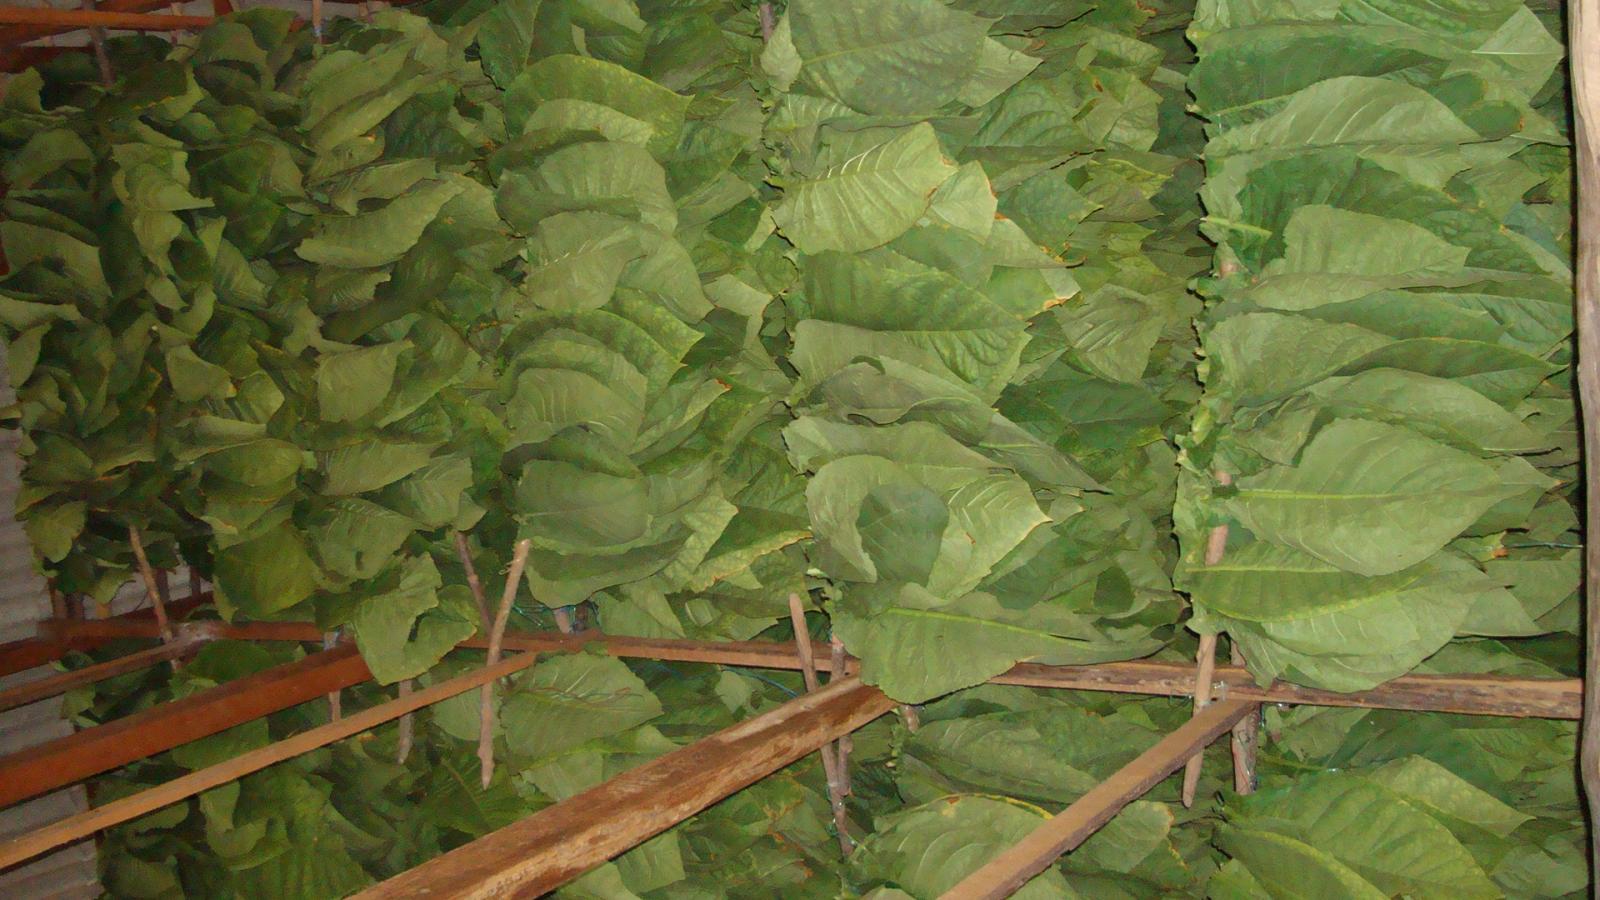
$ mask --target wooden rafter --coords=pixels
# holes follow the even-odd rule
[[[1010,896],[1064,854],[1075,848],[1129,804],[1169,776],[1252,711],[1254,703],[1233,700],[1214,703],[1199,710],[1195,716],[1063,810],[943,894],[940,900],[998,900]]]
[[[0,843],[0,870],[99,831],[144,815],[285,760],[354,735],[521,670],[535,663],[535,654],[523,654],[496,664],[479,669],[293,736],[129,796],[93,808]]]
[[[144,669],[168,661],[182,658],[194,652],[204,640],[195,633],[191,632],[175,641],[81,668],[60,673],[0,691],[0,712],[64,693],[75,688]]]
[[[66,635],[50,633],[35,638],[0,644],[0,676],[9,675],[60,660],[71,652],[92,650],[114,640],[159,637],[159,629],[146,635],[144,625],[152,623],[153,610],[141,609],[105,621],[111,630],[99,637],[84,634]],[[170,605],[169,610],[175,618],[186,615],[203,602],[209,602],[211,596],[207,593],[195,598],[186,599]],[[129,625],[133,633],[117,633],[116,628]]]
[[[0,758],[0,806],[16,803],[258,718],[367,680],[371,674],[353,644],[346,644],[167,703]]]
[[[761,715],[676,750],[355,895],[363,900],[418,897],[453,898],[500,896],[538,896],[556,888],[600,864],[893,709],[893,700],[854,677],[845,677]]]
[[[1243,666],[1216,666],[1214,680],[1229,698],[1273,703],[1578,720],[1582,706],[1581,679],[1510,678],[1492,675],[1404,675],[1366,691],[1345,693],[1277,683],[1262,688]],[[590,631],[575,634],[508,632],[503,641],[507,651],[578,652],[590,646],[615,656],[799,671],[802,664],[792,644],[768,642],[719,642],[610,636]],[[990,681],[1001,684],[1177,697],[1193,696],[1196,666],[1177,662],[1138,660],[1079,666],[1057,666],[1023,663]],[[156,628],[149,622],[51,620],[41,624],[41,633],[53,639],[156,637]],[[218,625],[217,637],[249,640],[320,641],[322,633],[310,622]],[[488,641],[479,636],[460,643],[463,648],[485,648]],[[831,667],[831,661],[819,658],[818,667]],[[846,657],[846,669],[857,661]]]
[[[153,31],[162,30],[181,30],[202,28],[215,21],[212,17],[109,10],[104,8],[90,10],[8,6],[0,6],[0,25],[27,26],[68,31],[84,28],[98,28]],[[165,6],[165,1],[155,7]]]

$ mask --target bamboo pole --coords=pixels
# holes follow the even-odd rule
[[[494,666],[499,660],[504,633],[526,561],[531,549],[531,539],[524,538],[516,544],[499,607],[490,632],[487,653],[487,665]],[[482,787],[486,789],[490,786],[494,773],[493,734],[495,723],[494,696],[494,681],[482,685],[480,700],[480,727],[478,751]]]
[[[1577,193],[1575,286],[1576,290],[1577,378],[1582,415],[1585,509],[1584,597],[1585,603],[1585,689],[1580,742],[1580,772],[1589,810],[1591,874],[1600,873],[1600,779],[1600,147],[1593,129],[1600,125],[1600,0],[1575,0],[1567,5]]]
[[[495,665],[476,670],[378,706],[357,712],[341,720],[323,725],[170,781],[69,817],[0,844],[0,870],[106,828],[126,822],[293,757],[359,733],[432,704],[463,693],[531,666],[537,660],[537,653],[514,656]]]

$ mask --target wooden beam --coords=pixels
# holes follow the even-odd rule
[[[204,28],[214,21],[213,17],[117,11],[6,6],[0,6],[0,24],[54,28],[69,30],[81,28],[101,28],[131,30],[180,30]]]
[[[431,898],[534,897],[554,889],[619,854],[894,708],[894,702],[856,677],[847,677],[652,761],[355,895],[366,900],[427,896]]]
[[[187,656],[196,651],[203,640],[190,634],[170,643],[136,652],[107,661],[32,681],[0,692],[0,712],[64,693],[72,689],[147,668],[160,663]]]
[[[8,27],[0,28],[0,46],[13,47],[31,40],[76,30],[76,27],[60,25],[17,25]],[[97,6],[101,12],[125,12],[142,13],[166,7],[171,0],[104,0]]]
[[[367,680],[371,674],[352,643],[241,678],[175,701],[158,705],[110,722],[0,758],[0,807],[16,803],[212,734]]]
[[[1513,678],[1491,675],[1405,675],[1366,691],[1343,693],[1280,683],[1261,688],[1243,666],[1217,666],[1214,681],[1224,684],[1228,698],[1273,703],[1578,720],[1582,707],[1582,680]],[[592,647],[615,656],[799,671],[802,665],[793,644],[755,641],[727,642],[619,637],[591,631],[568,635],[555,632],[507,632],[503,644],[509,650],[574,653]],[[1059,666],[1023,663],[990,681],[994,683],[1056,689],[1089,690],[1157,696],[1189,697],[1193,694],[1196,666],[1180,662],[1138,660],[1078,666]],[[41,624],[41,633],[60,639],[158,636],[154,624],[88,620],[51,620]],[[219,638],[312,642],[321,640],[321,633],[311,623],[270,623],[227,625],[216,624]],[[477,636],[457,646],[484,649],[487,641]],[[859,661],[847,657],[843,665],[848,672]],[[831,669],[831,662],[819,658],[818,667]]]
[[[46,620],[39,625],[40,637],[0,644],[0,676],[10,675],[61,659],[71,652],[91,650],[116,640],[129,639],[141,639],[157,636],[158,632],[147,633],[146,623],[153,621],[153,610],[137,610],[109,620],[96,620],[104,623],[108,628],[103,635],[56,633],[46,624],[53,621],[83,622],[77,619],[59,620]],[[186,615],[211,597],[208,592],[199,599],[188,599],[171,604],[169,610],[176,618]]]
[[[1583,442],[1586,548],[1584,553],[1585,669],[1589,690],[1585,697],[1580,738],[1580,778],[1586,796],[1590,823],[1590,864],[1592,877],[1600,878],[1600,137],[1594,130],[1600,127],[1600,1],[1577,0],[1567,5],[1577,200],[1575,225],[1576,255],[1575,273],[1577,353],[1576,379],[1580,401]]]
[[[296,735],[132,795],[93,808],[0,843],[0,870],[102,830],[144,815],[285,760],[370,729],[444,699],[469,691],[533,665],[538,654],[521,654],[496,664],[474,671]]]
[[[1103,781],[1057,815],[1050,818],[1023,839],[978,869],[941,896],[941,900],[999,900],[1010,896],[1064,854],[1077,847],[1126,806],[1182,767],[1187,759],[1204,748],[1254,709],[1255,704],[1236,699],[1212,704],[1197,712],[1193,718]]]

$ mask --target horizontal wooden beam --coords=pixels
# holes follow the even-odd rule
[[[474,898],[500,896],[534,897],[546,893],[824,745],[893,709],[894,702],[854,676],[837,679],[819,691],[799,697],[773,710],[667,754],[355,895],[364,900],[399,898]]]
[[[1225,733],[1257,706],[1251,702],[1233,700],[1212,704],[1089,791],[1056,816],[1046,820],[1020,842],[1001,853],[942,895],[940,900],[1000,900],[1010,896],[1061,856],[1080,845],[1121,810],[1179,769],[1191,757]]]
[[[131,820],[291,758],[351,736],[524,669],[535,662],[538,654],[522,654],[353,714],[129,796],[93,808],[0,843],[0,870],[113,826]]]
[[[168,703],[163,704],[0,758],[0,807],[38,796],[101,773],[370,679],[370,672],[353,644],[345,644],[281,666],[274,667]]]
[[[131,639],[159,639],[159,629],[154,625],[153,609],[140,609],[106,620],[97,620],[109,626],[104,634],[97,637],[88,633],[65,635],[41,626],[40,637],[0,644],[0,676],[10,675],[56,661],[71,653],[91,650],[116,640]],[[210,595],[208,591],[197,598],[188,598],[168,604],[168,611],[175,618],[187,615],[204,602],[209,602]],[[45,621],[81,621],[67,619]]]
[[[16,25],[8,27],[0,28],[0,46],[13,47],[27,41],[76,30],[75,26],[57,25]],[[103,12],[122,12],[141,13],[170,7],[170,0],[101,0],[96,9]]]
[[[35,7],[0,6],[0,24],[7,25],[59,28],[67,30],[96,27],[112,29],[153,31],[198,29],[209,25],[215,20],[209,16],[194,16],[163,13],[128,12],[109,10],[63,9]]]
[[[1239,666],[1217,666],[1214,682],[1219,696],[1273,703],[1578,720],[1581,712],[1582,680],[1515,678],[1492,675],[1404,675],[1366,691],[1344,693],[1277,683],[1265,687],[1257,685],[1247,669]],[[504,645],[507,649],[576,652],[590,646],[615,656],[799,671],[802,665],[793,644],[772,642],[717,642],[611,636],[592,631],[569,635],[552,632],[507,632]],[[1058,689],[1090,690],[1158,696],[1190,696],[1194,693],[1195,666],[1185,662],[1139,660],[1078,666],[1059,666],[1022,663],[991,680],[995,683]],[[50,620],[41,624],[41,633],[60,639],[157,636],[154,623],[128,623],[105,620]],[[219,626],[218,636],[246,640],[279,640],[309,642],[320,640],[321,633],[311,623],[263,623]],[[460,644],[465,648],[485,648],[486,640],[476,637]],[[827,670],[828,660],[818,660],[818,667]],[[847,657],[846,669],[859,662]]]
[[[38,679],[0,692],[0,712],[65,693],[76,688],[110,678],[148,668],[157,664],[189,655],[196,651],[204,640],[191,634],[169,643],[139,651],[104,662]]]

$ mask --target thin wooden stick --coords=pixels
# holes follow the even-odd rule
[[[336,690],[326,694],[329,708],[330,721],[338,722],[342,717],[342,691]],[[322,646],[324,650],[332,649],[338,642],[338,631],[325,632],[322,639]]]
[[[323,0],[312,0],[311,17],[315,43],[319,45],[323,43]]]
[[[844,804],[843,783],[838,771],[838,760],[835,754],[833,741],[820,747],[818,751],[822,761],[830,804],[842,853],[847,857],[855,847],[850,835],[851,825]],[[820,687],[813,650],[805,620],[802,602],[797,593],[791,593],[788,598],[791,620],[795,634],[797,652],[800,658],[802,677],[808,693],[816,693]]]
[[[1209,533],[1204,558],[1205,566],[1213,566],[1220,563],[1225,553],[1229,532],[1229,525],[1225,523],[1213,527]],[[1231,474],[1220,470],[1214,473],[1219,484],[1225,486],[1233,484]]]
[[[479,609],[483,629],[486,634],[492,626],[492,620],[482,583],[475,568],[467,536],[459,531],[455,531],[454,536],[456,548],[463,567],[469,588]]]
[[[203,592],[203,582],[201,578],[191,565],[189,572],[189,600],[198,602]]]
[[[1194,717],[1100,783],[1060,813],[1044,821],[1018,843],[999,854],[941,896],[940,900],[998,900],[1009,897],[1063,854],[1079,846],[1121,810],[1173,773],[1183,761],[1216,739],[1251,708],[1249,703],[1223,700]]]
[[[138,570],[152,604],[162,642],[169,642],[174,638],[167,614],[165,602],[154,571],[149,561],[137,526],[130,525],[128,529],[129,540],[136,560]]]
[[[1600,419],[1600,146],[1593,131],[1600,123],[1600,0],[1576,0],[1567,5],[1577,193],[1576,238],[1576,281],[1577,381],[1581,401],[1585,494],[1584,600],[1585,604],[1585,684],[1580,742],[1580,772],[1589,811],[1591,873],[1600,873],[1600,802],[1600,537]]]
[[[763,42],[770,42],[775,29],[775,19],[773,5],[769,2],[762,2],[758,8],[758,15]]]
[[[1212,682],[1215,665],[1215,653],[1217,638],[1215,634],[1202,634],[1200,639],[1197,661],[1198,666],[1195,679],[1194,712],[1197,717],[1211,702]],[[1182,802],[1185,807],[1192,807],[1203,764],[1203,746],[1186,762],[1182,790]]]
[[[109,56],[105,46],[106,32],[103,27],[89,26],[88,31],[91,45],[96,61],[102,84],[109,88],[114,82],[114,74]],[[81,7],[83,11],[94,13],[96,6],[95,0],[81,0]],[[54,10],[40,10],[39,12],[54,12]]]
[[[1581,719],[1583,683],[1579,678],[1529,678],[1474,674],[1401,675],[1367,691],[1339,692],[1277,682],[1261,687],[1244,667],[1218,666],[1213,681],[1226,683],[1229,697],[1267,703],[1570,720]],[[626,637],[585,631],[572,635],[507,630],[502,643],[507,651],[576,652],[592,649],[618,657],[800,671],[800,659],[792,641],[722,641]],[[1186,698],[1193,698],[1196,666],[1174,661],[1133,660],[1072,666],[1022,663],[988,681],[995,684]],[[47,662],[80,645],[99,645],[111,640],[157,637],[154,622],[121,617],[108,620],[47,620],[38,626],[41,637],[18,642],[11,651],[0,647],[0,672],[14,672]],[[205,623],[218,639],[315,643],[323,634],[313,622]],[[486,649],[488,637],[479,634],[457,644],[458,649]]]
[[[1259,706],[1231,728],[1231,749],[1234,775],[1235,791],[1242,795],[1254,793],[1256,785],[1256,760],[1261,714]],[[1242,666],[1245,662],[1243,653],[1235,640],[1230,640],[1230,661],[1237,666]]]
[[[193,651],[201,641],[186,635],[173,641],[97,664],[32,681],[0,692],[0,711],[11,709],[64,693],[75,688],[139,670],[186,655]]]
[[[538,653],[525,653],[423,689],[396,700],[353,713],[350,717],[298,734],[124,798],[113,801],[24,834],[0,845],[0,870],[104,829],[133,819],[283,761],[375,727],[399,717],[527,668],[537,660]]]
[[[853,791],[848,763],[850,754],[853,748],[853,742],[850,734],[844,734],[834,744],[836,759],[836,771],[838,775],[842,796],[849,796]],[[835,678],[843,677],[847,670],[848,664],[843,643],[836,635],[830,635],[830,682]]]
[[[498,662],[504,633],[526,561],[531,549],[531,539],[524,538],[516,544],[499,607],[489,637],[487,664],[491,666]],[[480,699],[480,728],[478,752],[480,763],[482,786],[487,790],[492,780],[494,771],[493,734],[495,725],[494,694],[494,682],[483,684]]]
[[[399,717],[396,763],[404,765],[412,750],[414,738],[414,717],[412,713],[408,712]],[[399,697],[402,701],[413,693],[413,679],[404,679],[399,683],[398,690]]]

